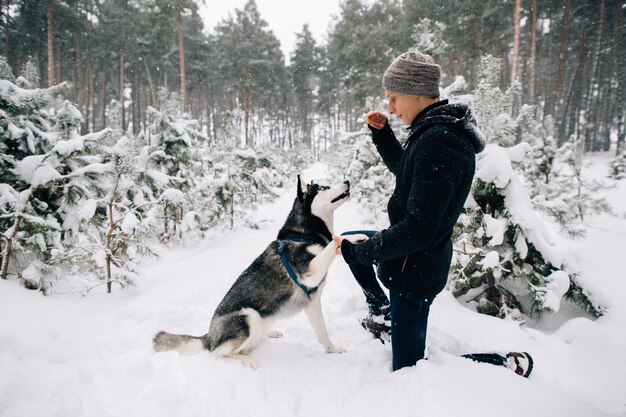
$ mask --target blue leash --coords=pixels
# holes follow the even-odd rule
[[[304,237],[288,237],[282,240],[279,240],[278,252],[281,258],[283,264],[288,274],[295,284],[302,289],[309,298],[311,294],[317,291],[317,287],[311,288],[306,286],[300,282],[298,278],[293,269],[289,263],[284,253],[284,246],[283,244],[284,240],[288,240],[293,241],[304,243],[314,243],[316,242],[312,239]]]

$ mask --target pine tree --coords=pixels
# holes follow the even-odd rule
[[[90,285],[80,283],[82,292],[86,292],[101,284],[105,284],[110,294],[114,282],[124,287],[134,284],[138,262],[146,256],[156,256],[148,243],[155,227],[154,214],[155,201],[149,199],[144,186],[137,181],[137,171],[138,149],[132,140],[125,136],[116,136],[115,131],[109,130],[110,134],[99,139],[95,150],[100,157],[103,169],[100,175],[92,177],[81,177],[72,185],[84,191],[79,204],[68,204],[66,220],[62,227],[72,232],[67,234],[71,245],[66,251],[57,254],[56,262],[66,268],[94,274],[97,283]]]
[[[612,161],[610,169],[610,177],[619,180],[626,178],[626,151],[621,154],[616,156],[614,160]]]
[[[524,164],[524,170],[529,186],[529,190],[534,206],[549,214],[559,225],[564,233],[573,238],[584,237],[586,233],[583,221],[586,215],[611,212],[611,208],[605,199],[597,196],[597,192],[605,187],[598,182],[585,180],[582,175],[582,142],[573,137],[558,149],[549,124],[543,132],[544,138],[534,146],[532,157],[526,160]]]
[[[305,24],[301,33],[297,35],[296,47],[291,58],[291,70],[298,112],[298,120],[301,139],[302,143],[313,149],[312,133],[313,123],[313,111],[315,108],[315,95],[316,85],[321,64],[321,52],[314,39],[309,27]]]
[[[140,181],[148,186],[152,195],[160,204],[162,211],[160,232],[160,238],[165,241],[169,240],[181,233],[180,227],[185,213],[180,195],[186,193],[193,188],[195,179],[203,172],[203,148],[209,143],[209,139],[198,130],[197,121],[189,118],[187,114],[182,114],[179,95],[175,93],[169,94],[162,88],[158,94],[161,110],[148,108],[149,124],[146,137],[149,141],[148,146],[140,152],[145,156],[141,158]]]
[[[41,81],[39,71],[35,62],[32,57],[30,57],[23,66],[19,76],[23,81],[20,87],[25,88],[39,88]]]
[[[481,59],[478,87],[474,93],[473,107],[480,128],[492,143],[507,147],[518,143],[521,139],[521,128],[522,122],[529,119],[534,110],[534,106],[520,106],[521,94],[521,87],[518,82],[514,82],[505,91],[501,91],[499,79],[502,63],[501,59],[488,55]]]
[[[514,119],[512,112],[519,97],[514,85],[502,94],[494,75],[500,63],[492,57],[484,57],[482,64],[481,78],[472,101],[479,118],[479,125],[490,141],[511,146],[518,138],[535,142],[534,148],[527,141],[506,149],[493,143],[478,156],[477,170],[470,197],[455,229],[453,239],[456,255],[451,268],[451,287],[454,295],[472,306],[479,312],[496,316],[522,319],[526,315],[559,311],[562,297],[568,299],[597,316],[602,314],[602,309],[581,286],[578,275],[563,252],[554,246],[542,219],[534,212],[540,196],[545,196],[558,164],[558,156],[564,156],[576,166],[579,159],[571,152],[557,151],[551,124],[537,128],[532,121],[532,106],[521,106],[519,113]],[[529,175],[525,178],[518,176],[518,170],[525,170]],[[544,206],[557,207],[553,199]],[[528,193],[526,183],[535,194]],[[532,149],[532,159],[526,154]]]
[[[12,69],[7,62],[5,57],[1,55],[0,56],[0,80],[6,80],[15,83],[15,76],[13,73]]]
[[[55,253],[64,250],[65,242],[62,238],[68,202],[76,201],[83,190],[73,185],[78,178],[99,174],[104,170],[101,164],[93,163],[85,155],[92,143],[98,141],[107,131],[82,137],[72,132],[80,121],[80,117],[76,118],[77,110],[66,101],[57,112],[45,108],[56,94],[66,88],[63,84],[46,89],[24,90],[7,81],[0,81],[0,102],[5,109],[0,114],[0,125],[2,129],[2,150],[3,194],[0,226],[3,239],[1,277],[6,280],[9,274],[17,276],[26,287],[49,291],[60,272],[54,261]]]
[[[437,21],[433,21],[428,18],[423,18],[414,27],[412,37],[416,50],[431,55],[436,58],[445,54],[448,48],[448,45],[445,39],[445,33],[447,28],[445,23]]]
[[[534,211],[530,198],[513,167],[507,150],[495,145],[489,145],[479,158],[478,167],[470,198],[457,224],[453,237],[456,255],[451,270],[451,286],[454,295],[482,313],[496,316],[523,319],[524,314],[528,315],[555,312],[559,310],[562,298],[569,299],[596,316],[601,315],[603,310],[584,289],[579,282],[578,275],[563,252],[554,246],[544,224]],[[508,152],[515,157],[520,152]]]

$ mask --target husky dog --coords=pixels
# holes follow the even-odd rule
[[[320,300],[329,267],[336,255],[337,246],[332,240],[334,211],[350,197],[350,185],[348,181],[328,187],[312,183],[306,185],[298,175],[297,195],[291,211],[276,240],[270,243],[263,253],[238,277],[217,308],[211,321],[208,334],[201,336],[176,335],[161,331],[153,339],[155,351],[175,350],[182,354],[193,354],[205,349],[224,356],[240,360],[243,364],[255,369],[259,366],[258,362],[246,355],[267,336],[275,338],[283,335],[277,331],[269,331],[269,327],[275,318],[293,316],[303,308],[318,339],[328,353],[342,353],[347,350],[335,346],[329,338],[322,313]],[[363,235],[345,236],[355,242],[368,238]]]

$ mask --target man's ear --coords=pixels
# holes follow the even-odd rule
[[[298,178],[297,187],[297,194],[298,200],[302,203],[304,200],[304,194],[305,194],[307,190],[307,186],[305,182],[301,177],[299,174],[297,177]]]

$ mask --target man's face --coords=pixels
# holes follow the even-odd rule
[[[388,99],[388,113],[397,115],[406,125],[410,125],[417,115],[427,106],[424,102],[423,97],[411,96],[393,92],[387,90],[386,95]]]

